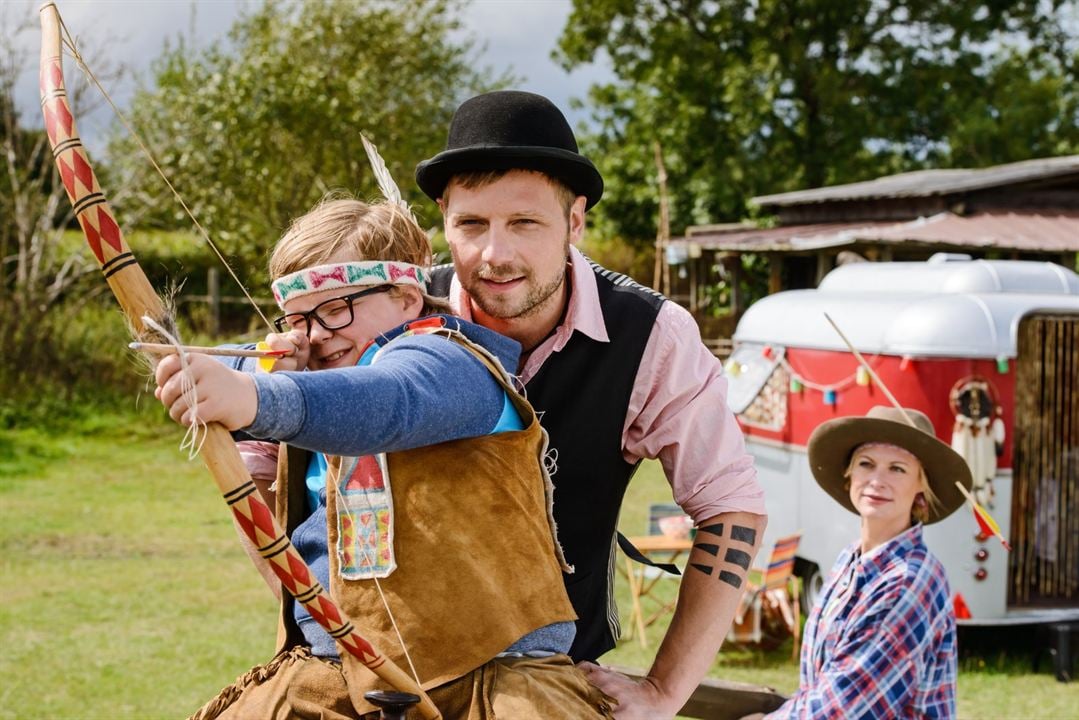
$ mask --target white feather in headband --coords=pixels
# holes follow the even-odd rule
[[[361,133],[361,139],[369,160],[378,185],[385,199],[399,206],[408,216],[414,222],[418,225],[418,222],[407,203],[403,198],[399,189],[388,169],[384,160],[379,153],[376,147],[366,136]]]

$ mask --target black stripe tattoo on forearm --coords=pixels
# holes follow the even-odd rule
[[[747,552],[734,548],[727,548],[724,557],[724,562],[737,567],[744,571],[748,571],[753,557]],[[743,543],[753,546],[756,540],[756,529],[732,524],[730,541]],[[718,577],[719,581],[727,583],[736,589],[740,588],[743,582],[743,575],[729,570],[720,570]],[[722,538],[724,529],[724,523],[718,523],[697,529],[697,537],[706,534]],[[720,546],[714,543],[696,542],[693,547],[718,558]],[[715,569],[712,565],[691,561],[690,566],[710,577]]]
[[[724,570],[719,573],[719,580],[728,584],[737,589],[742,585],[742,577],[736,574]]]
[[[740,567],[744,570],[748,570],[751,562],[751,556],[747,552],[732,548],[728,548],[725,555],[724,560]]]
[[[724,526],[723,523],[716,524],[704,527],[698,529],[698,535],[702,533],[711,534],[722,538]]]
[[[742,542],[750,545],[754,545],[756,540],[756,531],[752,528],[734,525],[731,530],[731,540],[733,541]]]

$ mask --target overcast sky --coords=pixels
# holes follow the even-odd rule
[[[525,80],[516,87],[547,95],[566,112],[574,126],[586,116],[582,113],[574,114],[569,107],[570,98],[584,98],[590,83],[609,78],[610,71],[605,64],[595,65],[567,74],[551,61],[550,54],[570,12],[571,0],[470,0],[463,19],[467,31],[484,50],[481,60],[497,71],[508,68]],[[93,42],[96,47],[106,47],[110,58],[131,68],[146,79],[150,61],[159,55],[166,39],[182,33],[200,47],[222,38],[243,8],[251,5],[250,0],[59,0],[58,4],[68,30],[84,43]],[[34,60],[17,87],[17,98],[25,124],[39,124],[36,59],[39,36],[36,31],[18,36],[20,44],[32,43]],[[30,17],[35,21],[39,0],[0,0],[0,31],[9,37],[18,21]],[[104,127],[111,119],[111,110],[99,110],[90,117],[80,119],[80,130],[87,145],[96,150]],[[123,109],[136,83],[131,78],[119,86],[106,88]],[[67,65],[68,83],[76,81],[69,61]]]

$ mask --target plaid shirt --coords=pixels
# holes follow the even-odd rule
[[[957,665],[956,628],[947,579],[939,561],[929,552],[924,542],[920,523],[862,556],[856,543],[843,550],[805,626],[799,690],[768,718],[954,718],[956,713],[955,697]]]

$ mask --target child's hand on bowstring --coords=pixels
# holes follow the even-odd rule
[[[183,426],[191,426],[197,413],[198,420],[204,423],[219,422],[232,431],[248,426],[254,421],[258,406],[257,391],[253,377],[249,374],[233,370],[209,356],[195,353],[185,355],[187,366],[186,371],[182,370],[180,356],[175,354],[163,357],[155,371],[156,388],[155,396],[167,409],[171,418]],[[184,375],[190,380],[186,385],[189,389],[185,392]],[[193,404],[197,411],[191,412]]]
[[[276,358],[269,370],[273,372],[284,371],[296,371],[306,369],[310,358],[310,343],[306,334],[299,330],[291,330],[285,333],[269,333],[263,342],[259,344],[260,349],[273,350],[286,350],[292,352],[288,356]]]

